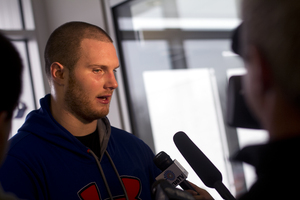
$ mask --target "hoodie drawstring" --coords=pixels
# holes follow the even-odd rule
[[[91,154],[94,158],[95,159],[99,169],[102,177],[105,184],[106,188],[111,200],[113,200],[113,197],[110,190],[109,186],[105,177],[105,175],[103,171],[100,163],[97,156],[95,154],[92,150],[88,149],[88,153],[92,153]],[[115,172],[122,187],[126,200],[129,200],[127,193],[127,192],[124,185],[122,180],[121,179],[117,170],[110,156],[106,150],[105,149],[105,154],[106,154]]]

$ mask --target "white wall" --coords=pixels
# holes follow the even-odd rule
[[[61,25],[67,22],[72,21],[82,21],[94,24],[106,30],[105,23],[105,15],[103,14],[103,10],[101,0],[32,0],[33,11],[35,19],[36,29],[38,39],[40,55],[42,63],[42,69],[44,66],[44,61],[43,54],[46,42],[52,31]],[[112,125],[119,128],[124,128],[122,126],[119,109],[118,102],[118,97],[116,91],[112,100],[110,112],[108,116]],[[46,93],[50,92],[48,84],[44,75],[45,83],[45,87]],[[45,74],[44,70],[43,68],[43,73]]]
[[[83,21],[91,23],[99,26],[104,28],[104,19],[101,5],[100,4],[100,0],[44,0],[45,2],[47,16],[48,20],[49,30],[52,32],[56,28],[62,24],[69,21]]]

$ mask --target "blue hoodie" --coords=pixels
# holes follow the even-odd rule
[[[154,154],[151,150],[144,142],[133,135],[124,131],[110,126],[107,118],[99,120],[98,126],[105,124],[107,131],[99,136],[102,138],[101,149],[101,158],[97,158],[93,152],[86,147],[75,137],[57,122],[53,118],[50,111],[50,95],[47,95],[40,100],[41,108],[28,114],[25,122],[18,132],[10,141],[10,147],[5,161],[0,171],[0,181],[5,191],[12,192],[22,199],[38,200],[47,199],[55,200],[78,199],[90,200],[105,199],[125,199],[125,192],[130,200],[137,199],[151,199],[151,186],[155,180],[160,171],[153,163]]]

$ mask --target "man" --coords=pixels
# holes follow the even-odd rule
[[[0,80],[1,93],[0,104],[0,163],[4,160],[8,137],[11,129],[11,124],[14,110],[18,103],[21,91],[22,71],[23,68],[21,59],[17,51],[10,41],[6,38],[0,33],[0,52],[1,68],[1,72],[2,76]],[[0,185],[0,200],[12,200],[17,198],[9,194],[5,194],[2,189]]]
[[[151,199],[151,186],[160,171],[153,163],[154,154],[146,144],[131,134],[111,126],[106,116],[109,111],[109,105],[114,91],[118,86],[115,76],[115,71],[120,65],[111,38],[99,27],[83,22],[69,22],[56,29],[51,35],[47,43],[45,51],[45,69],[52,92],[40,100],[41,108],[28,114],[25,123],[11,140],[11,145],[5,162],[0,171],[0,179],[5,190],[13,192],[20,198],[33,200],[38,199],[86,199]]]
[[[247,193],[241,196],[239,200],[263,200],[270,199],[274,200],[293,199],[299,199],[300,162],[298,160],[300,152],[300,59],[300,26],[298,25],[300,20],[300,1],[296,0],[243,0],[242,5],[242,18],[243,22],[240,28],[240,32],[241,45],[236,48],[237,52],[241,55],[244,61],[247,72],[243,81],[243,85],[247,103],[257,117],[261,124],[269,132],[269,142],[264,145],[249,146],[243,149],[236,155],[235,159],[254,165],[257,175],[257,180]]]
[[[298,199],[298,193],[300,174],[299,170],[300,166],[298,159],[300,148],[300,70],[300,56],[298,55],[300,51],[300,27],[297,25],[300,19],[300,2],[296,0],[244,0],[242,6],[242,14],[243,22],[241,36],[242,46],[242,50],[241,54],[244,60],[246,68],[248,72],[244,79],[244,88],[247,102],[252,110],[259,120],[262,126],[268,131],[270,140],[268,144],[259,146],[249,147],[241,151],[236,158],[254,165],[256,169],[258,179],[247,194],[240,199]]]

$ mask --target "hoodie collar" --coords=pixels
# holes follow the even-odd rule
[[[97,123],[98,128],[98,132],[100,141],[100,160],[101,160],[107,147],[109,140],[111,132],[111,128],[110,123],[107,117],[101,119],[99,119]]]
[[[47,94],[45,97],[40,99],[41,108],[37,110],[32,111],[27,115],[26,120],[22,127],[19,130],[19,132],[29,132],[33,134],[58,146],[69,149],[70,151],[74,151],[80,154],[86,154],[87,148],[67,130],[56,121],[53,117],[50,110],[50,103],[51,95]],[[106,117],[99,119],[97,124],[98,128],[99,137],[101,146],[101,157],[102,157],[108,144],[111,132],[111,127],[108,119]],[[73,148],[76,146],[78,148]]]

